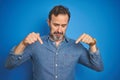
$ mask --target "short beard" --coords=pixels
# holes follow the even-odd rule
[[[64,35],[62,34],[64,33],[55,32],[52,34],[50,34],[51,39],[54,41],[62,41],[64,39]],[[53,35],[55,34],[59,34],[63,35],[63,36],[58,36],[60,37]]]

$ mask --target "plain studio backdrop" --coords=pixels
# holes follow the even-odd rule
[[[66,35],[71,38],[76,39],[84,32],[89,34],[97,39],[97,45],[99,48],[104,64],[104,71],[102,72],[97,72],[78,64],[76,67],[76,72],[75,76],[76,80],[120,80],[120,75],[119,77],[120,72],[119,67],[120,69],[119,56],[120,58],[119,44],[120,38],[119,34],[120,20],[120,1],[114,0],[0,0],[0,80],[32,80],[32,64],[29,60],[23,64],[11,70],[9,70],[4,67],[6,59],[9,53],[13,46],[17,45],[22,40],[31,32],[38,32],[42,35],[45,35],[49,33],[49,28],[47,24],[47,20],[49,11],[56,5],[63,5],[69,8],[71,12],[71,19],[69,23]],[[85,43],[84,46],[88,47]]]

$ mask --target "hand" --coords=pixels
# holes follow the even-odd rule
[[[96,45],[96,40],[89,35],[84,33],[85,34],[83,34],[77,39],[75,43],[78,44],[79,42],[83,42],[89,45],[90,46]]]
[[[33,32],[29,34],[19,45],[15,48],[14,53],[17,55],[21,54],[25,48],[28,44],[31,44],[37,41],[39,41],[42,45],[43,43],[43,42],[40,37],[39,34],[40,33],[35,33]]]
[[[85,34],[83,34],[77,39],[75,43],[78,44],[79,42],[83,42],[89,45],[90,47],[90,51],[92,52],[96,52],[97,51],[96,44],[96,40],[87,34],[83,33]]]
[[[43,43],[43,42],[40,37],[39,33],[35,33],[33,32],[29,34],[23,41],[23,42],[26,46],[26,44],[31,44],[37,41],[39,41],[42,45]]]

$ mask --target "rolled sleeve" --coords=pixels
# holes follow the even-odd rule
[[[88,67],[97,71],[102,71],[103,69],[103,64],[100,53],[99,49],[98,48],[96,52],[91,52],[90,49],[88,50],[84,48],[80,51],[82,51],[82,53],[79,59],[79,63],[80,63]]]
[[[94,69],[97,71],[102,71],[103,69],[103,64],[102,60],[99,49],[98,48],[96,52],[92,52],[89,50],[90,57],[90,61],[93,66],[93,70]]]
[[[11,69],[21,64],[27,60],[30,59],[30,49],[28,47],[26,48],[25,49],[22,53],[18,54],[16,54],[15,55],[14,50],[16,46],[14,46],[11,50],[6,61],[5,67],[9,69]]]

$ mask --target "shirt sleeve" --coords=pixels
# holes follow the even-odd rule
[[[96,52],[94,52],[94,53],[89,50],[85,49],[87,48],[82,47],[81,52],[80,58],[79,59],[79,63],[84,65],[85,66],[86,66],[94,70],[98,71],[102,71],[103,69],[103,64],[101,56],[99,51],[98,48]]]
[[[6,68],[11,69],[21,64],[31,58],[31,50],[29,46],[25,48],[23,52],[18,55],[17,56],[14,52],[15,47],[12,48],[10,52],[6,61],[5,66]]]

